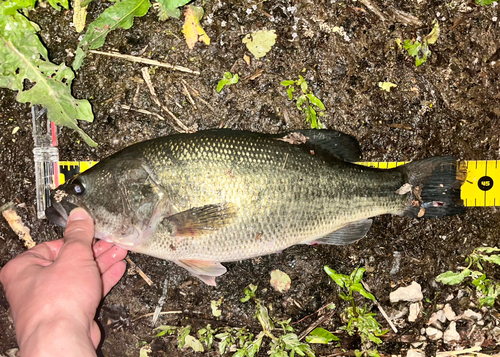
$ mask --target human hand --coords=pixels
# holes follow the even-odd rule
[[[43,243],[18,256],[6,264],[0,272],[0,281],[4,287],[14,320],[19,346],[24,356],[95,356],[95,350],[100,340],[100,330],[94,319],[99,302],[123,276],[127,265],[123,260],[127,254],[126,250],[100,240],[93,244],[94,226],[92,219],[84,209],[78,208],[71,212],[66,227],[63,239]]]

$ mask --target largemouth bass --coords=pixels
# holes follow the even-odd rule
[[[353,137],[336,131],[324,130],[305,130],[275,135],[226,130],[211,130],[187,134],[178,134],[134,144],[103,160],[88,170],[74,177],[51,193],[52,206],[45,213],[52,222],[64,226],[70,211],[76,207],[84,207],[95,220],[95,236],[130,250],[175,262],[209,285],[215,285],[215,278],[227,272],[221,262],[237,261],[277,252],[297,244],[350,244],[365,236],[372,223],[370,217],[387,214],[434,218],[462,213],[464,209],[460,196],[460,182],[457,178],[457,163],[454,157],[440,157],[414,162],[391,170],[380,170],[352,164],[361,158],[360,146]]]

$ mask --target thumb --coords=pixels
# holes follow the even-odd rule
[[[91,217],[84,208],[77,208],[72,210],[69,216],[64,233],[64,245],[61,252],[69,250],[85,248],[92,254],[91,248],[94,236],[94,223]]]

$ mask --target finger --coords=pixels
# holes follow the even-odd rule
[[[103,297],[105,297],[109,292],[118,282],[124,274],[126,270],[126,262],[122,261],[117,262],[102,274],[103,292]]]
[[[94,259],[91,247],[94,234],[94,224],[92,219],[88,213],[82,208],[76,208],[70,213],[64,234],[64,245],[61,249],[59,255],[60,259],[65,259],[65,258],[74,260],[75,258],[88,259]]]
[[[123,260],[126,256],[128,252],[127,250],[121,248],[116,246],[112,246],[107,250],[102,253],[96,258],[96,262],[99,269],[101,275],[107,270],[114,264],[119,261]]]
[[[96,258],[103,253],[109,249],[115,244],[108,242],[107,242],[103,240],[97,240],[97,241],[93,246],[94,257]]]
[[[95,349],[97,349],[101,339],[101,333],[100,329],[98,325],[95,321],[92,321],[91,332],[91,340]]]

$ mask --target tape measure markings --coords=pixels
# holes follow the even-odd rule
[[[464,201],[464,205],[468,207],[475,207],[497,206],[496,201],[496,197],[500,197],[500,184],[495,184],[495,180],[500,180],[500,168],[498,164],[498,160],[470,160],[468,161],[459,161],[457,175],[461,172],[466,173],[465,181],[461,188],[461,197]],[[59,179],[59,183],[62,184],[77,173],[82,172],[95,165],[98,161],[59,161],[59,170],[55,172]],[[357,164],[380,169],[391,169],[408,163],[408,161],[394,161],[392,162],[358,162]]]

